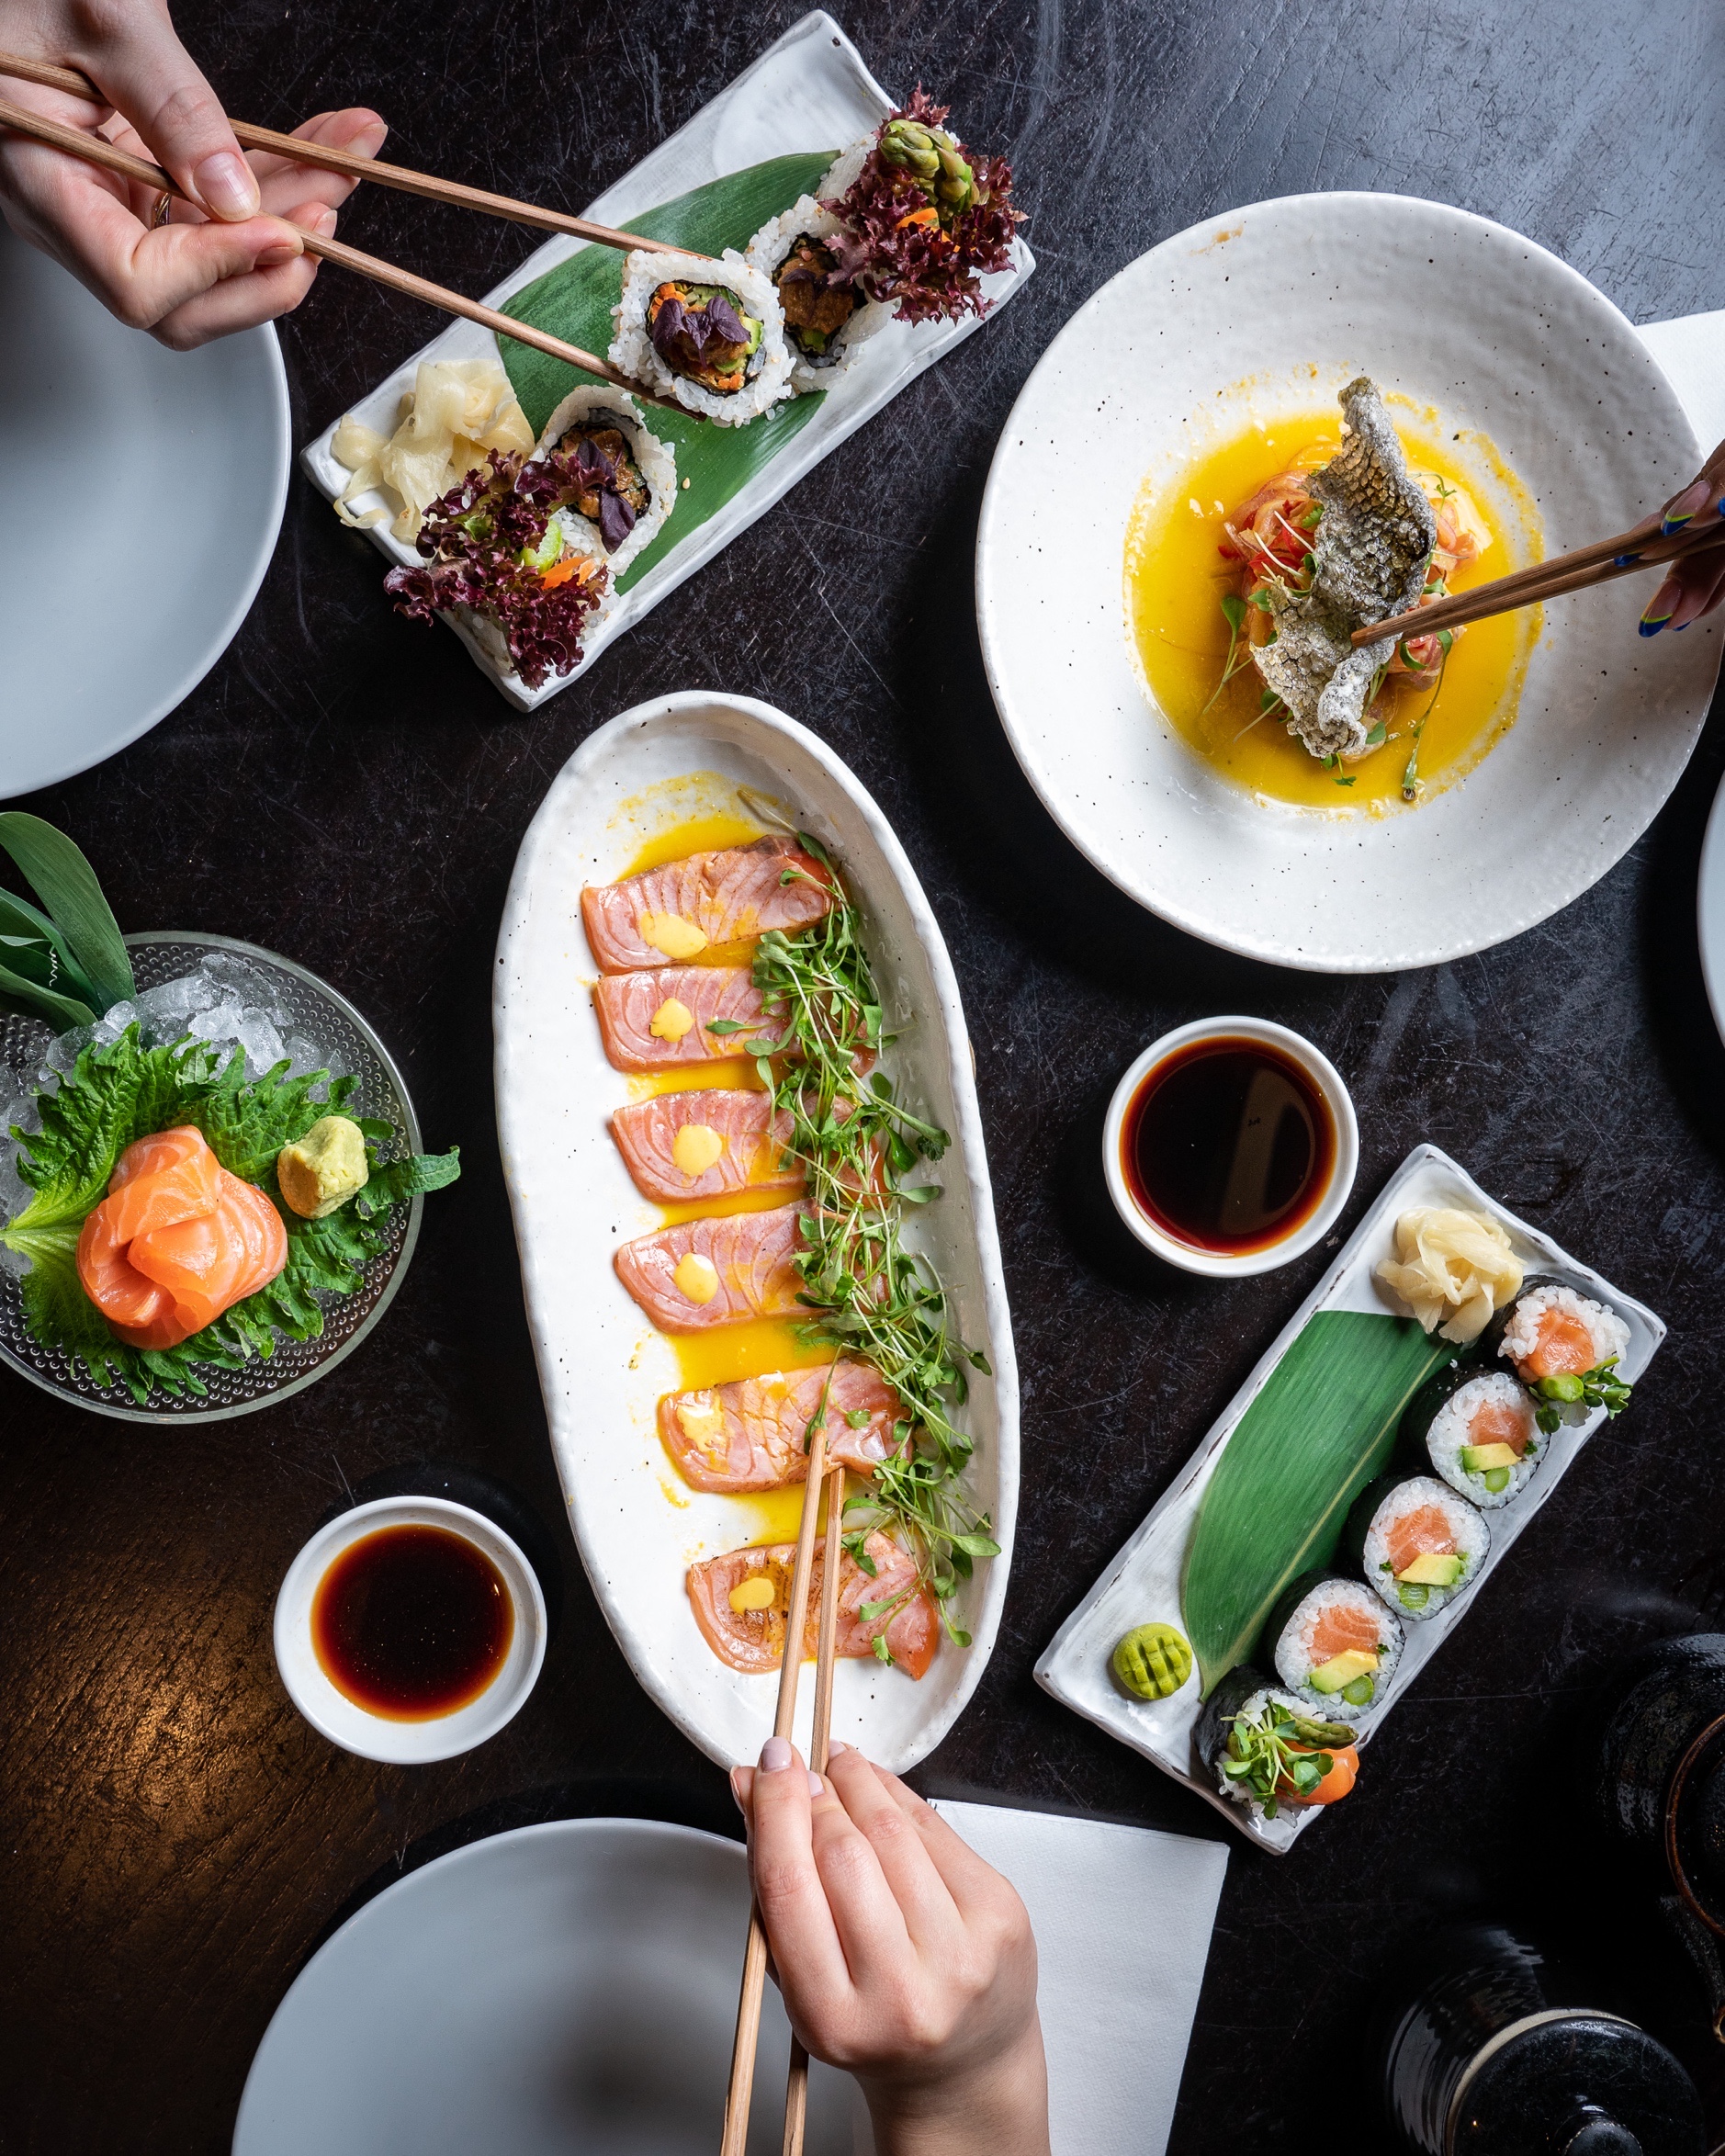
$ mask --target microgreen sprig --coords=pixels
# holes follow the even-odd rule
[[[1344,1726],[1310,1721],[1270,1699],[1257,1716],[1242,1713],[1230,1718],[1231,1732],[1221,1764],[1224,1778],[1244,1787],[1261,1806],[1267,1820],[1275,1819],[1280,1796],[1308,1800],[1332,1770],[1335,1762],[1329,1750],[1316,1747],[1346,1744],[1351,1738]]]
[[[1615,1354],[1585,1372],[1560,1372],[1536,1380],[1532,1389],[1544,1403],[1535,1415],[1539,1427],[1549,1436],[1561,1426],[1562,1406],[1605,1407],[1609,1418],[1619,1415],[1629,1402],[1632,1389],[1615,1373],[1618,1359]]]

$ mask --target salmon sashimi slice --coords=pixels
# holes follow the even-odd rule
[[[664,1203],[716,1197],[747,1189],[801,1189],[804,1180],[801,1166],[783,1158],[793,1122],[788,1111],[774,1112],[765,1092],[716,1089],[660,1096],[621,1108],[611,1116],[613,1134],[635,1184],[648,1197]]]
[[[1446,1515],[1438,1507],[1430,1504],[1415,1507],[1390,1524],[1384,1540],[1394,1573],[1399,1575],[1421,1555],[1455,1554],[1455,1544]]]
[[[1376,1655],[1381,1640],[1379,1625],[1371,1614],[1345,1601],[1337,1601],[1324,1609],[1313,1630],[1311,1648],[1312,1664],[1316,1667],[1345,1652],[1356,1651]]]
[[[658,1406],[660,1436],[685,1479],[696,1489],[723,1494],[764,1490],[804,1481],[807,1471],[806,1435],[824,1401],[828,1462],[866,1475],[895,1449],[894,1424],[904,1413],[897,1395],[867,1362],[846,1358],[830,1366],[754,1376],[708,1388],[663,1395]],[[851,1417],[865,1417],[854,1428]]]
[[[690,1566],[688,1590],[695,1621],[709,1646],[729,1666],[750,1675],[777,1671],[784,1653],[795,1552],[794,1542],[741,1549]],[[841,1551],[836,1653],[844,1659],[871,1656],[875,1636],[883,1635],[894,1663],[915,1680],[925,1675],[938,1644],[939,1620],[931,1595],[919,1585],[914,1559],[886,1535],[874,1531],[862,1547],[875,1572],[865,1573],[848,1551]],[[813,1659],[817,1648],[818,1613],[828,1538],[816,1541],[801,1659]],[[731,1597],[748,1581],[763,1579],[774,1588],[771,1605],[734,1608]],[[871,1619],[861,1615],[865,1606],[876,1611]]]
[[[1548,1307],[1539,1315],[1535,1348],[1518,1365],[1523,1375],[1533,1380],[1563,1373],[1584,1373],[1593,1369],[1599,1360],[1592,1330],[1583,1318],[1560,1307]]]
[[[796,932],[822,920],[833,904],[829,873],[789,838],[767,837],[747,846],[698,852],[612,885],[583,888],[580,901],[587,937],[598,965],[606,974],[654,968],[690,959],[706,948],[750,941],[771,930]]]
[[[130,1248],[130,1261],[139,1271],[167,1290],[189,1331],[201,1329],[231,1305],[256,1292],[280,1272],[288,1256],[287,1232],[276,1208],[263,1191],[221,1168],[220,1199],[210,1213],[136,1236]]]
[[[108,1233],[117,1246],[128,1244],[138,1235],[197,1216],[213,1209],[219,1198],[221,1168],[200,1130],[190,1125],[175,1127],[135,1142],[120,1157],[108,1181]]]
[[[1493,1398],[1482,1402],[1469,1419],[1467,1442],[1475,1447],[1494,1443],[1506,1444],[1518,1458],[1524,1455],[1530,1440],[1530,1418],[1527,1410],[1508,1402]]]
[[[668,1333],[697,1331],[753,1318],[779,1316],[796,1311],[803,1283],[791,1260],[804,1247],[797,1232],[802,1209],[790,1206],[687,1222],[626,1242],[615,1254],[614,1264],[623,1283],[655,1325]]]
[[[109,1198],[100,1202],[84,1221],[74,1258],[84,1292],[122,1339],[134,1347],[163,1349],[176,1345],[197,1328],[181,1325],[169,1292],[136,1270],[128,1257],[128,1243],[113,1236]]]
[[[747,967],[684,966],[604,976],[595,985],[595,1005],[605,1052],[614,1067],[629,1072],[643,1072],[743,1054],[742,1044],[763,1022],[762,1001]],[[740,1025],[742,1031],[714,1034],[709,1029],[714,1021]],[[778,1027],[768,1021],[768,1037],[776,1037]]]

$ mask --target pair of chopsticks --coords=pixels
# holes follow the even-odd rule
[[[623,231],[602,224],[232,119],[229,123],[241,145],[277,154],[298,164],[384,185],[392,188],[628,252],[685,253],[675,244]],[[641,387],[601,357],[378,257],[297,227],[308,253],[451,314],[460,316],[591,373],[668,410],[686,414],[684,406]],[[119,149],[101,136],[66,126],[0,99],[0,125],[177,199],[190,200],[164,170]],[[0,51],[0,73],[107,107],[108,100],[83,73]]]
[[[1719,566],[1725,567],[1725,526],[1712,502],[1697,514],[1708,520],[1699,530],[1693,525],[1665,536],[1653,522],[1489,581],[1474,588],[1353,631],[1352,643],[1356,648],[1403,636],[1424,637],[1598,585],[1650,568],[1684,560],[1697,554],[1719,555]]]
[[[813,1725],[808,1762],[811,1771],[825,1774],[829,1757],[845,1473],[843,1465],[827,1469],[824,1412],[812,1437],[784,1640],[774,1733],[789,1741],[792,1735],[806,1617],[817,1515],[824,1488],[828,1513],[817,1642]],[[745,2156],[768,1950],[758,1907],[751,1906],[720,2156]],[[793,2036],[785,2103],[782,2156],[801,2156],[806,2124],[808,2057]]]

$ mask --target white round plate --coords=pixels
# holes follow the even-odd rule
[[[0,592],[6,626],[6,694],[0,698],[0,799],[26,794],[92,767],[138,739],[186,698],[230,643],[255,596],[273,551],[285,503],[290,452],[288,388],[276,333],[265,327],[179,354],[119,323],[62,268],[0,228],[0,469],[37,477],[0,522]]]
[[[311,1958],[279,2004],[252,2064],[236,2122],[232,2156],[708,2156],[718,2148],[750,1903],[741,1845],[681,1826],[628,1819],[577,1819],[537,1825],[474,1843],[414,1871],[361,1908]],[[774,1986],[766,1989],[749,2141],[751,2156],[779,2150],[790,2032]],[[853,2083],[817,2062],[810,2071],[807,2156],[851,2156]]]
[[[1227,213],[1167,241],[1127,267],[1079,310],[1031,375],[996,449],[976,553],[978,615],[985,665],[1006,732],[1043,803],[1083,853],[1134,899],[1191,934],[1250,956],[1313,971],[1375,972],[1443,962],[1518,934],[1580,896],[1626,852],[1669,794],[1697,739],[1719,666],[1719,619],[1644,641],[1635,624],[1654,586],[1651,573],[1548,605],[1515,725],[1471,774],[1409,809],[1317,811],[1260,802],[1203,765],[1151,702],[1129,635],[1122,570],[1129,519],[1146,477],[1168,480],[1252,419],[1313,409],[1360,371],[1439,415],[1446,432],[1485,434],[1535,500],[1548,555],[1629,526],[1695,473],[1701,455],[1676,394],[1627,319],[1581,276],[1526,238],[1467,212],[1401,196],[1346,193],[1289,198]]]
[[[1722,782],[1711,812],[1700,860],[1697,897],[1697,923],[1700,964],[1716,1026],[1725,1040],[1725,785]]]

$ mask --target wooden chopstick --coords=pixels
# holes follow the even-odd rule
[[[829,1762],[840,1576],[840,1539],[843,1515],[846,1472],[842,1463],[827,1473],[827,1523],[809,1765],[813,1771],[825,1775]],[[798,2039],[792,2036],[781,2156],[801,2156],[806,2120],[808,2055]]]
[[[609,361],[378,257],[298,227],[306,252],[451,314],[465,318],[601,378],[645,401],[682,414],[684,407],[645,388],[614,367]],[[187,199],[164,170],[122,151],[101,137],[62,125],[5,101],[0,101],[0,125],[135,182]]]
[[[1426,636],[1600,584],[1725,546],[1725,525],[1710,509],[1707,523],[1698,528],[1692,525],[1666,536],[1645,528],[1561,555],[1483,584],[1353,631],[1352,641],[1356,648],[1406,635]]]
[[[774,1735],[791,1741],[802,1659],[815,1538],[825,1472],[825,1415],[814,1423],[783,1654]],[[766,1965],[766,1942],[758,1907],[752,1904],[746,1949],[720,2156],[745,2156]]]
[[[230,119],[229,124],[241,146],[277,154],[297,163],[536,228],[560,232],[624,252],[694,253],[671,243],[633,234],[591,220],[321,144],[273,130]],[[0,51],[0,73],[107,107],[109,102],[96,85],[80,73]]]

